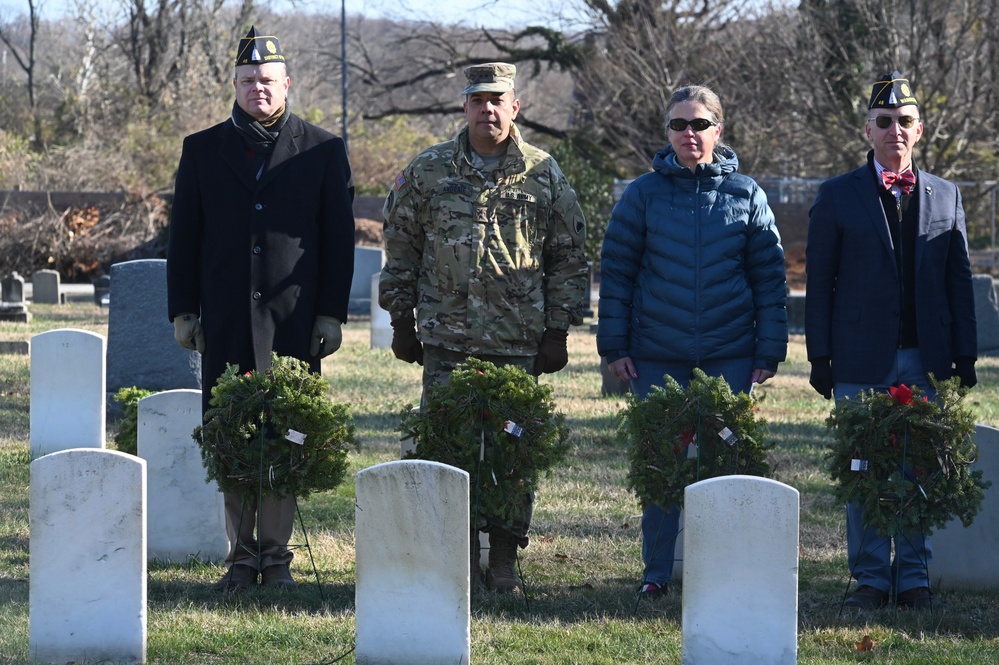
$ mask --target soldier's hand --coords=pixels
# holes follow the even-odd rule
[[[393,335],[391,347],[396,357],[406,362],[423,365],[423,348],[417,337],[416,330],[416,322],[414,317],[404,317],[392,321]]]
[[[543,373],[553,373],[565,367],[568,361],[567,344],[568,330],[545,329],[542,338],[535,361],[533,374],[537,376]]]
[[[821,395],[827,399],[832,399],[833,380],[831,366],[831,358],[827,357],[819,357],[811,360],[811,370],[809,382],[812,387]]]
[[[205,337],[203,328],[197,315],[189,313],[183,313],[173,318],[175,339],[179,345],[187,349],[196,350],[203,355],[205,349]]]
[[[323,358],[330,355],[340,348],[342,341],[342,334],[341,323],[337,318],[325,316],[317,316],[313,327],[310,346],[310,353],[311,357]]]

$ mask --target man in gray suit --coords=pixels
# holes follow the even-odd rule
[[[977,346],[975,311],[965,221],[960,192],[954,184],[915,168],[911,152],[923,133],[918,104],[908,81],[897,70],[874,82],[865,130],[872,147],[864,166],[822,183],[811,210],[806,255],[806,343],[811,369],[810,384],[827,399],[853,398],[865,389],[883,390],[902,384],[921,388],[932,399],[935,395],[928,374],[941,381],[957,374],[964,386],[975,386]],[[864,512],[859,505],[847,504],[848,565],[858,587],[844,606],[868,611],[886,605],[894,588],[896,605],[904,609],[933,609],[944,605],[930,593],[928,569],[932,554],[929,538],[915,530],[895,537],[895,561],[891,561],[892,540],[864,526]]]

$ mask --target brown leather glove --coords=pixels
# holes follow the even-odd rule
[[[568,361],[567,344],[568,330],[545,329],[542,338],[535,361],[533,374],[537,376],[543,373],[553,373],[565,367]]]
[[[421,366],[423,365],[423,348],[416,335],[416,322],[413,316],[392,320],[393,335],[391,347],[396,357],[408,363],[416,363]]]

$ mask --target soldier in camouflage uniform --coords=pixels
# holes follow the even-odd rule
[[[575,194],[553,157],[523,140],[514,122],[521,105],[514,88],[516,66],[504,63],[489,63],[467,67],[464,110],[467,124],[453,140],[438,144],[420,154],[400,173],[384,205],[384,238],[387,260],[380,277],[379,304],[391,314],[393,333],[392,349],[399,359],[424,365],[423,386],[447,383],[455,366],[471,356],[501,365],[516,365],[535,375],[557,371],[566,365],[568,326],[580,324],[589,296],[588,270],[584,253],[585,222]],[[528,504],[521,525],[490,525],[489,586],[497,591],[512,591],[523,586],[514,569],[516,546],[526,547],[531,508]]]

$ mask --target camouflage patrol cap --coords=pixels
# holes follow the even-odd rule
[[[476,92],[501,92],[513,91],[515,87],[516,66],[512,64],[497,62],[474,65],[467,67],[463,70],[469,84],[462,91],[462,96]]]
[[[235,61],[236,66],[251,64],[256,65],[274,62],[286,63],[279,40],[274,36],[266,36],[258,34],[253,25],[245,36],[240,40]]]

